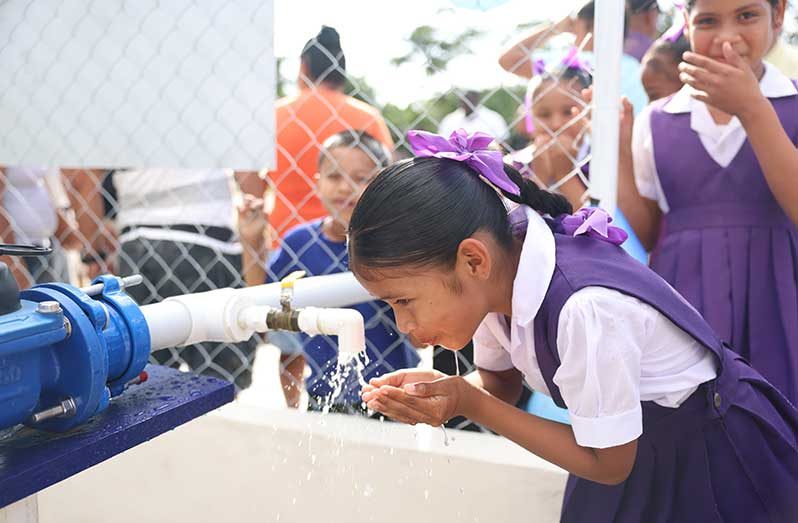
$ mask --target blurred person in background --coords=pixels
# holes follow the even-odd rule
[[[256,172],[221,169],[169,169],[147,168],[88,172],[79,178],[78,189],[85,204],[85,221],[91,220],[105,229],[95,237],[110,238],[84,256],[96,272],[116,269],[110,260],[118,257],[118,275],[142,274],[145,282],[126,291],[141,305],[155,303],[176,295],[264,282],[265,241],[254,242],[259,230],[262,237],[267,222],[261,212],[252,212],[251,202],[262,199],[264,184]],[[251,385],[251,367],[257,340],[253,339],[242,343],[206,343],[160,351],[152,355],[154,362],[175,367],[181,367],[234,382],[238,391]],[[246,241],[241,242],[239,228],[246,229]],[[115,245],[119,253],[104,251]]]
[[[644,56],[654,42],[658,35],[658,19],[660,12],[659,6],[657,0],[627,0],[626,2],[628,17],[628,30],[625,37],[624,44],[624,53],[636,59],[642,63]]]
[[[66,249],[77,250],[81,245],[71,201],[62,179],[61,171],[57,168],[49,168],[38,166],[0,166],[0,199],[2,210],[0,214],[0,240],[4,243],[28,244],[53,249],[50,254],[43,256],[19,257],[3,257],[3,261],[9,266],[20,288],[26,288],[38,283],[61,282],[71,282]]]
[[[391,152],[381,143],[366,133],[344,131],[328,138],[324,143],[318,160],[317,193],[327,212],[326,216],[295,227],[287,233],[280,249],[274,253],[269,266],[269,281],[278,281],[296,271],[303,271],[310,276],[339,273],[349,270],[346,246],[346,233],[351,213],[362,192],[381,169],[391,163]],[[334,389],[333,377],[337,367],[337,345],[327,336],[309,336],[301,333],[273,332],[268,335],[269,342],[281,348],[281,381],[288,406],[294,408],[299,406],[304,381],[308,392],[310,409],[364,414],[357,374],[350,372],[344,379],[339,397],[332,397]],[[365,321],[366,347],[363,376],[366,380],[400,369],[417,367],[419,359],[415,349],[396,327],[393,313],[385,302],[372,301],[351,306],[363,315]],[[303,379],[306,360],[310,368],[309,378]]]
[[[392,150],[393,144],[389,131],[378,109],[345,94],[346,77],[346,59],[342,49],[339,34],[334,28],[323,26],[319,33],[308,41],[301,52],[300,72],[297,79],[299,94],[286,97],[276,101],[277,167],[267,174],[274,201],[273,208],[269,210],[269,222],[276,239],[283,236],[293,226],[323,217],[327,213],[315,192],[316,164],[322,143],[332,135],[345,130],[365,131]]]
[[[534,75],[534,65],[537,59],[542,59],[547,63],[557,63],[565,52],[561,50],[544,51],[540,49],[554,37],[561,34],[570,34],[574,36],[574,46],[581,50],[577,58],[593,68],[595,64],[595,56],[593,52],[593,29],[595,18],[595,1],[590,1],[582,4],[573,16],[569,15],[557,22],[540,24],[531,30],[529,34],[512,45],[503,52],[499,59],[500,66],[507,71],[523,78],[531,79]],[[624,53],[621,58],[621,94],[631,101],[636,111],[642,110],[647,102],[647,97],[640,78],[640,64],[637,59]]]
[[[459,108],[443,117],[439,126],[439,134],[448,136],[457,129],[463,129],[470,133],[483,132],[495,137],[500,143],[506,139],[508,134],[508,127],[503,117],[498,113],[482,105],[479,91],[469,90],[459,97]]]

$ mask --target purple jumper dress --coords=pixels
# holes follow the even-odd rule
[[[718,378],[702,385],[677,409],[663,407],[651,402],[642,402],[643,433],[639,439],[635,464],[628,480],[616,486],[607,486],[573,476],[569,477],[564,498],[561,520],[568,523],[639,522],[798,522],[798,412],[789,402],[738,355],[726,348],[699,314],[650,269],[635,260],[615,245],[588,237],[573,237],[555,233],[556,267],[545,298],[534,321],[535,349],[537,360],[551,396],[559,406],[566,407],[553,378],[560,364],[556,341],[560,311],[570,296],[583,287],[598,286],[614,289],[637,298],[651,305],[715,354],[718,367]]]
[[[777,203],[767,183],[750,143],[746,141],[727,168],[720,167],[708,154],[690,125],[690,114],[669,114],[662,109],[668,100],[655,103],[651,115],[651,127],[657,173],[670,208],[664,216],[658,245],[651,259],[651,267],[697,308],[717,334],[743,356],[794,404],[798,406],[798,230]],[[798,96],[770,99],[785,130],[794,143],[798,144]]]

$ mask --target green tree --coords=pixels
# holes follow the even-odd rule
[[[404,55],[392,59],[391,63],[399,67],[419,57],[423,60],[426,74],[431,76],[446,69],[450,61],[460,55],[471,53],[469,43],[483,33],[478,30],[469,28],[462,33],[449,40],[439,38],[436,29],[427,25],[423,25],[416,28],[407,39],[412,49]]]

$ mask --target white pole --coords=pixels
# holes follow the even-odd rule
[[[590,172],[591,196],[599,200],[599,205],[611,214],[615,213],[617,193],[621,64],[623,48],[624,20],[625,0],[597,0],[594,27],[594,52],[595,56],[592,125],[593,130]]]

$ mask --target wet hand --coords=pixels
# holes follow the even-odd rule
[[[436,370],[403,369],[370,379],[368,384],[363,386],[361,394],[364,401],[368,402],[372,392],[384,386],[389,386],[398,388],[402,388],[406,385],[419,382],[430,381],[434,381],[447,376],[447,375]]]
[[[364,393],[363,397],[370,409],[380,412],[397,421],[413,425],[423,423],[435,426],[439,426],[444,424],[453,417],[462,414],[461,408],[465,403],[467,388],[472,386],[461,377],[457,376],[445,376],[432,381],[409,383],[399,387],[384,385]]]
[[[756,114],[762,102],[768,102],[761,92],[758,79],[749,65],[733,48],[729,42],[725,42],[722,47],[726,63],[722,63],[709,57],[690,52],[684,54],[684,61],[679,64],[680,80],[695,89],[694,98],[720,110],[743,119],[749,114]]]

